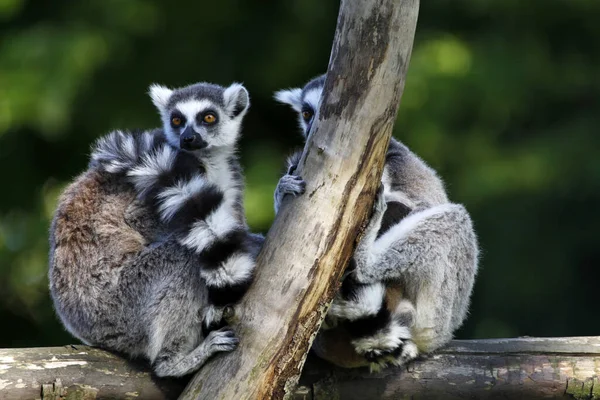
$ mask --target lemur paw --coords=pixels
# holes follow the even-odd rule
[[[392,350],[375,350],[364,354],[364,356],[370,363],[369,367],[371,372],[376,372],[390,366],[402,366],[417,358],[419,354],[416,344],[409,339],[405,339],[400,346]]]
[[[211,331],[206,338],[207,344],[212,352],[228,352],[233,350],[237,347],[239,343],[239,339],[231,328],[226,327],[218,330]]]
[[[380,369],[390,365],[401,365],[409,361],[418,355],[417,347],[411,339],[411,335],[409,325],[399,324],[396,320],[387,327],[379,331],[373,335],[360,338],[353,340],[352,343],[357,353],[363,355],[371,364],[371,371]]]
[[[280,191],[282,197],[288,194],[296,196],[301,195],[305,193],[306,185],[305,181],[299,176],[287,174],[280,179],[278,186],[278,190]]]

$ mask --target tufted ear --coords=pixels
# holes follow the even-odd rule
[[[158,84],[152,84],[149,88],[149,94],[151,98],[153,103],[158,109],[162,113],[166,106],[173,92],[174,91],[166,87]]]
[[[274,96],[276,100],[282,103],[290,105],[296,112],[301,112],[302,106],[302,89],[298,88],[288,89],[277,91]]]
[[[234,83],[226,88],[223,94],[225,108],[233,118],[240,116],[243,116],[249,107],[250,103],[249,94],[245,87],[239,83]]]

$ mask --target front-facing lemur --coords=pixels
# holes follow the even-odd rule
[[[223,311],[225,306],[237,303],[252,281],[255,257],[262,243],[262,237],[250,233],[246,224],[242,200],[243,180],[235,152],[243,118],[249,106],[249,95],[239,83],[225,88],[213,84],[199,83],[175,90],[156,85],[151,86],[150,95],[163,120],[163,128],[139,133],[114,132],[98,140],[93,149],[89,168],[68,187],[60,198],[50,231],[50,288],[56,311],[67,329],[85,343],[149,359],[157,376],[182,376],[197,370],[215,353],[233,350],[239,341],[232,330],[224,325]]]
[[[328,326],[340,325],[345,331],[355,352],[365,357],[375,369],[389,365],[401,365],[415,358],[421,352],[431,352],[449,341],[466,316],[478,262],[478,245],[470,217],[463,206],[450,203],[441,180],[434,171],[404,145],[392,138],[386,156],[382,182],[370,221],[355,251],[340,289],[333,302],[326,320]],[[310,130],[322,93],[325,75],[312,80],[303,88],[278,91],[275,96],[278,101],[288,104],[299,114],[300,126],[306,139]],[[285,194],[302,195],[306,182],[293,174],[302,152],[298,152],[288,159],[288,173],[281,178],[275,192],[275,211],[277,212]],[[333,361],[342,357],[328,352],[321,349],[321,355]]]

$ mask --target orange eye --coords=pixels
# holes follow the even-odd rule
[[[212,124],[216,122],[216,117],[215,115],[211,113],[208,113],[203,116],[203,121],[208,124]]]
[[[181,118],[175,117],[174,118],[173,117],[171,121],[173,125],[174,126],[180,126],[182,122]]]
[[[306,111],[302,111],[302,116],[305,121],[309,121],[313,114],[312,113],[312,112],[305,110]]]

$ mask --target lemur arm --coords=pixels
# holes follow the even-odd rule
[[[278,182],[274,195],[274,204],[275,214],[277,214],[284,197],[287,193],[296,196],[304,194],[306,186],[305,182],[300,176],[294,175],[294,174],[303,152],[299,151],[287,158],[287,172]]]

